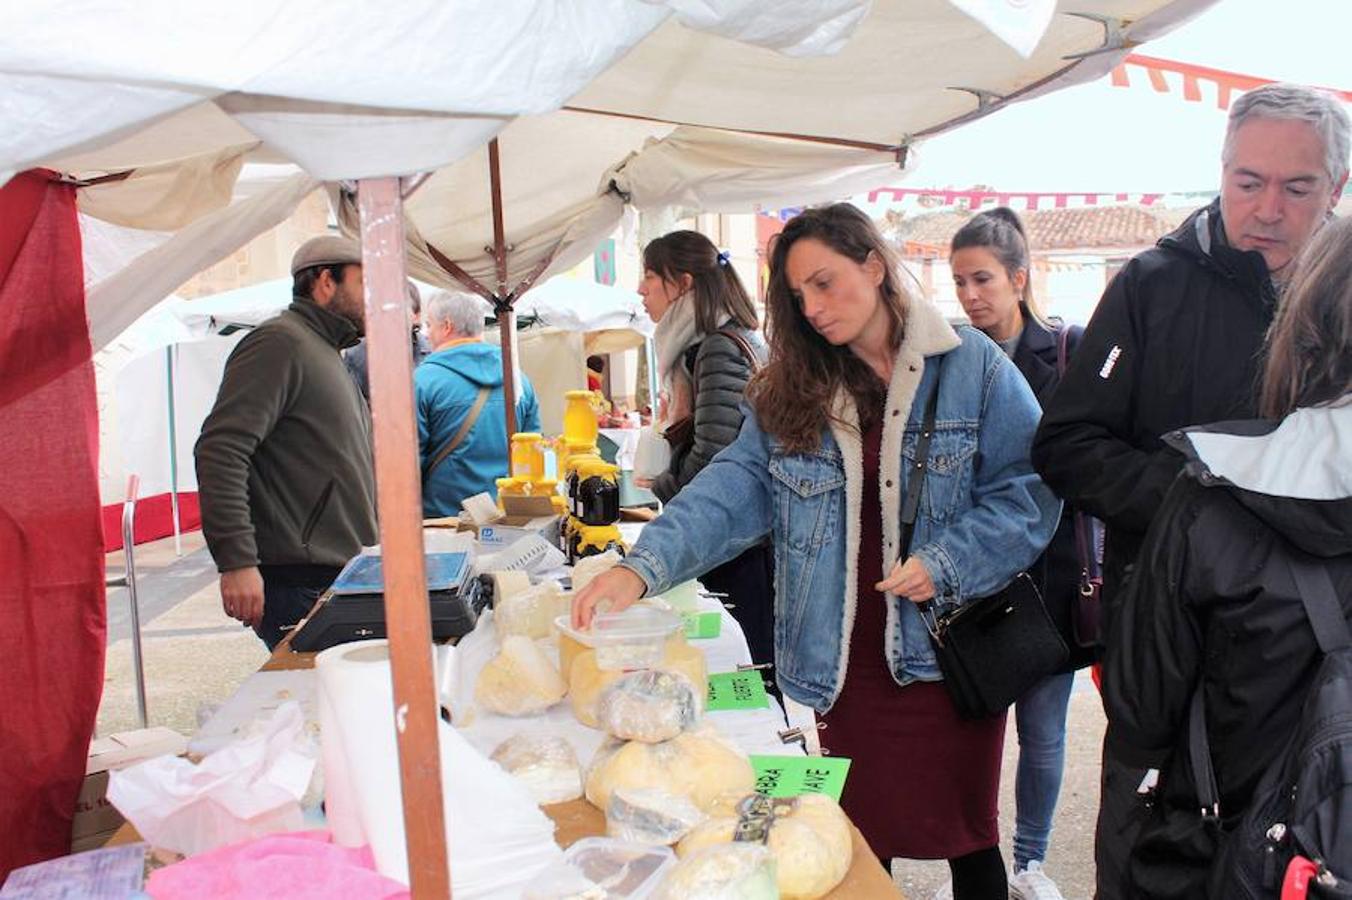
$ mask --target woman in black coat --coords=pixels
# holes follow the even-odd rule
[[[729,260],[705,235],[684,229],[661,236],[644,247],[644,272],[638,291],[649,315],[657,325],[654,341],[663,394],[658,414],[671,447],[671,464],[649,487],[666,504],[739,434],[743,418],[741,405],[748,381],[765,360],[766,351],[754,305]],[[705,573],[700,580],[707,589],[726,595],[732,613],[743,630],[754,663],[773,663],[773,554],[768,544],[762,544]]]
[[[1093,662],[1093,650],[1080,644],[1071,620],[1083,573],[1074,533],[1077,524],[1074,510],[1067,506],[1050,545],[1029,571],[1072,654],[1061,671],[1045,678],[1014,705],[1020,752],[1016,780],[1016,822],[1013,842],[1014,870],[1009,883],[1011,897],[1032,900],[1052,900],[1061,896],[1051,879],[1042,871],[1063,776],[1067,710],[1075,669]],[[950,263],[958,298],[972,323],[1003,348],[1045,407],[1083,330],[1045,319],[1039,312],[1030,284],[1029,251],[1022,223],[1012,210],[1002,207],[975,215],[952,237]],[[1092,546],[1094,538],[1086,532],[1085,543]],[[1088,532],[1089,519],[1079,523]]]
[[[1264,419],[1188,429],[1165,438],[1189,460],[1153,522],[1108,632],[1103,681],[1110,743],[1124,760],[1159,770],[1159,785],[1138,811],[1142,826],[1132,845],[1126,895],[1143,898],[1206,897],[1210,866],[1222,839],[1247,812],[1259,781],[1296,730],[1321,654],[1297,587],[1293,560],[1328,573],[1345,620],[1352,616],[1352,219],[1325,225],[1300,256],[1268,338],[1259,409]],[[1193,696],[1200,689],[1219,802],[1219,823],[1204,821],[1188,750],[1188,722]],[[1352,839],[1324,832],[1324,861],[1344,885],[1352,878]],[[1279,883],[1264,884],[1265,895],[1278,896]]]

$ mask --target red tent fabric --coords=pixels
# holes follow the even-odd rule
[[[71,817],[83,774],[102,688],[106,631],[104,565],[97,469],[98,428],[92,353],[85,311],[81,246],[73,187],[44,172],[27,172],[0,189],[0,486],[0,688],[0,836],[0,881],[13,868],[69,852]]]

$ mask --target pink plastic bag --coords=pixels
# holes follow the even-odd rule
[[[257,840],[223,847],[152,872],[146,890],[156,900],[176,900],[180,898],[249,898],[253,900],[303,900],[310,897],[331,900],[378,900],[410,897],[407,887],[377,873],[369,846],[355,849],[333,845],[331,833],[322,830],[274,834]]]

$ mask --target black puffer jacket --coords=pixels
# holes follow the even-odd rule
[[[684,448],[674,448],[669,469],[654,480],[652,491],[663,503],[667,503],[707,465],[716,454],[736,439],[744,419],[740,408],[747,383],[754,372],[750,362],[732,337],[715,332],[685,351],[684,362],[693,379],[697,392],[693,399],[693,442]],[[767,353],[764,341],[758,332],[745,329],[735,329],[758,355],[758,365],[764,362]]]
[[[1072,608],[1079,590],[1080,563],[1074,533],[1075,510],[1066,503],[1056,531],[1045,551],[1029,570],[1042,593],[1045,604],[1060,633],[1067,638],[1070,655],[1062,671],[1072,671],[1092,663],[1098,654],[1092,650],[1075,645],[1071,626]],[[1031,387],[1040,405],[1045,408],[1059,382],[1058,349],[1060,329],[1067,328],[1067,355],[1072,358],[1084,333],[1082,328],[1057,324],[1050,328],[1029,314],[1025,306],[1024,315],[1025,325],[1012,357],[1014,363]]]
[[[1131,260],[1113,280],[1100,302],[1066,374],[1046,409],[1032,448],[1032,465],[1061,498],[1102,519],[1106,526],[1104,604],[1111,606],[1126,567],[1133,561],[1145,533],[1182,464],[1182,457],[1164,444],[1162,436],[1178,428],[1255,416],[1254,393],[1263,338],[1274,313],[1275,295],[1261,254],[1234,250],[1224,243],[1218,201],[1192,215],[1180,228]]]
[[[1274,429],[1271,422],[1232,423],[1169,437],[1190,463],[1165,500],[1124,589],[1105,657],[1104,694],[1109,720],[1108,751],[1131,764],[1161,769],[1158,799],[1132,851],[1133,897],[1204,897],[1207,869],[1216,848],[1212,831],[1203,828],[1187,748],[1188,709],[1196,685],[1203,686],[1207,725],[1225,829],[1234,826],[1248,805],[1257,782],[1297,726],[1303,701],[1321,656],[1297,592],[1289,560],[1295,547],[1325,564],[1348,616],[1352,616],[1352,396],[1341,407],[1299,410]]]

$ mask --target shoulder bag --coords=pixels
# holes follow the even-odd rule
[[[1101,602],[1104,526],[1098,519],[1077,510],[1073,513],[1073,526],[1080,571],[1078,590],[1071,608],[1071,626],[1075,643],[1081,648],[1092,648],[1099,645],[1101,621]],[[1057,361],[1058,382],[1064,376],[1068,365],[1068,339],[1070,328],[1064,325],[1058,332]]]
[[[1030,576],[1020,571],[1006,587],[993,595],[973,599],[953,610],[936,615],[931,601],[918,605],[928,630],[946,687],[960,716],[969,720],[1003,714],[1010,705],[1041,679],[1057,670],[1068,657],[1068,649],[1056,629]],[[916,461],[909,475],[902,511],[903,537],[903,559],[909,556],[928,461],[930,444],[935,422],[939,384],[938,378],[927,403],[916,449]]]

